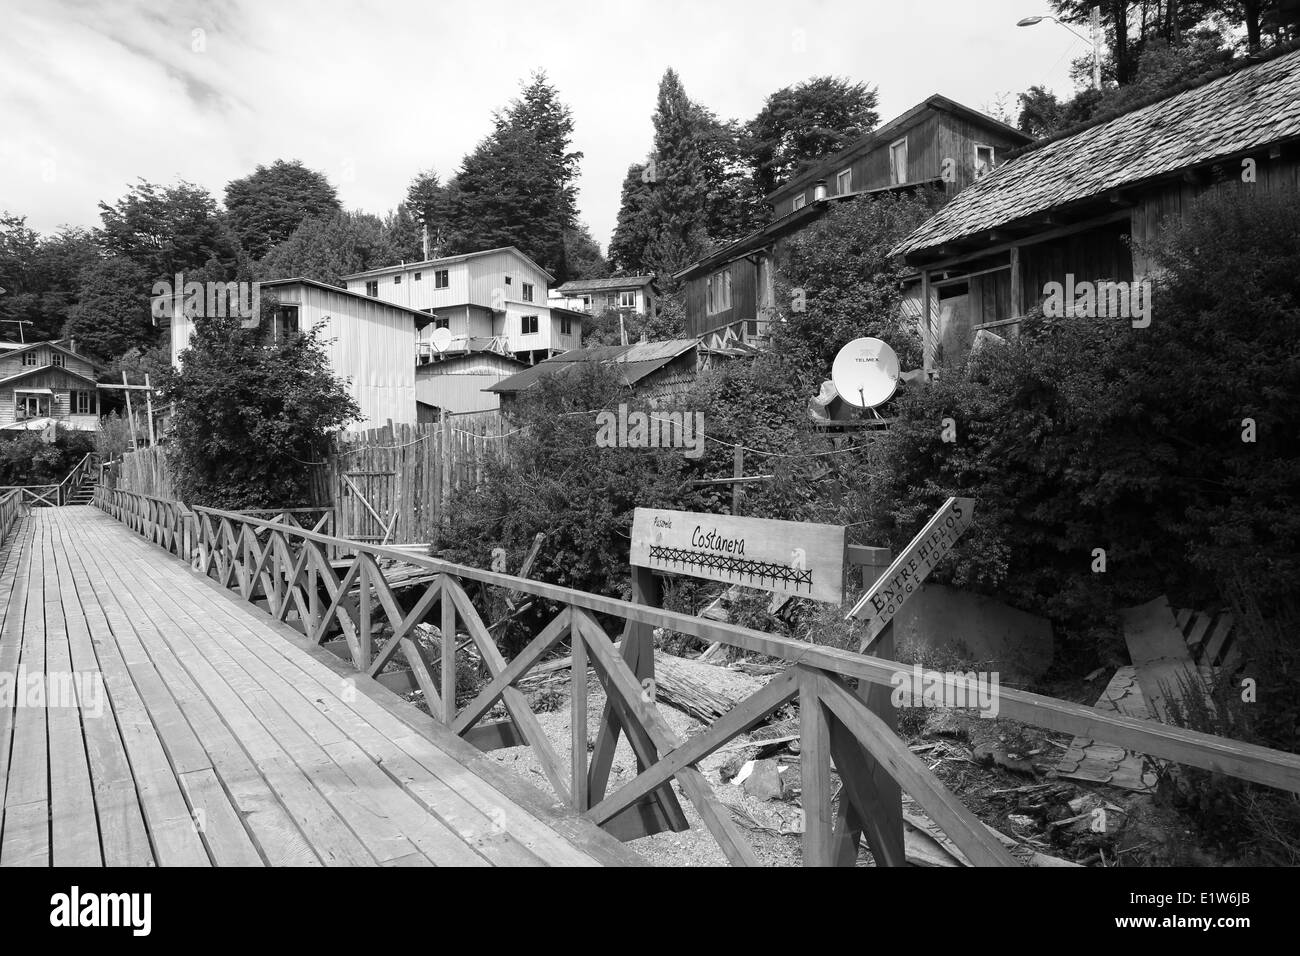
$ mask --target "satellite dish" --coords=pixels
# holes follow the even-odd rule
[[[859,408],[873,408],[886,402],[895,391],[899,376],[899,364],[896,354],[888,344],[876,338],[865,337],[851,341],[840,350],[832,364],[832,380],[840,396],[849,404]]]
[[[451,345],[453,336],[449,329],[444,327],[440,327],[433,330],[431,337],[431,342],[434,348],[439,352],[445,352]]]

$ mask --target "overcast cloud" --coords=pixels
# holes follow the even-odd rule
[[[489,3],[388,0],[191,0],[94,3],[77,0],[3,0],[5,22],[0,33],[0,209],[27,216],[29,226],[47,232],[62,224],[98,226],[98,201],[114,201],[138,178],[165,183],[186,178],[220,197],[226,183],[278,158],[296,158],[328,175],[348,208],[384,213],[399,203],[415,173],[432,166],[445,180],[490,128],[492,111],[506,104],[532,70],[544,67],[575,115],[575,146],[584,152],[579,199],[581,215],[604,246],[614,226],[623,174],[650,149],[656,88],[665,67],[676,67],[690,96],[724,117],[751,118],[770,92],[813,75],[833,73],[878,86],[882,121],[937,92],[976,108],[991,108],[997,98],[1040,82],[1068,96],[1070,59],[1084,54],[1087,44],[1053,22],[1017,29],[1017,18],[1047,11],[1043,0],[928,0],[924,2],[653,2],[599,3],[499,0]]]

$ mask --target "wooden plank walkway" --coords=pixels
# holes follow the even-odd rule
[[[217,586],[92,507],[32,509],[0,553],[0,865],[457,865],[636,865],[639,859],[622,844],[537,791],[401,699]]]

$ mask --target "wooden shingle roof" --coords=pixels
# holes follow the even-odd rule
[[[1003,226],[1029,216],[1184,170],[1197,165],[1300,136],[1300,48],[1261,63],[1254,64],[1018,155],[957,195],[892,251],[896,255],[907,255]]]

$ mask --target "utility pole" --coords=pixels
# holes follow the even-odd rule
[[[1094,5],[1091,10],[1090,18],[1092,45],[1093,43],[1093,85],[1096,90],[1101,91],[1101,51],[1102,41],[1101,12],[1100,5]]]

